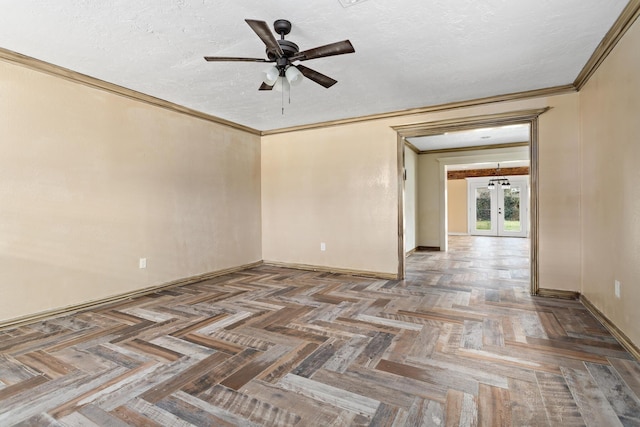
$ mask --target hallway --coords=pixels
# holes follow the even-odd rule
[[[407,258],[406,271],[406,280],[410,282],[416,280],[443,287],[468,289],[475,288],[485,288],[489,290],[513,290],[514,292],[529,291],[530,281],[530,240],[523,238],[475,236],[454,236],[449,236],[449,250],[445,252],[417,251]]]

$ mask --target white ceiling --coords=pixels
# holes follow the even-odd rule
[[[0,47],[32,57],[259,130],[267,130],[408,109],[543,88],[571,84],[628,1],[619,0],[369,0],[344,8],[338,0],[242,0],[0,0]],[[202,56],[264,57],[264,45],[243,19],[248,18],[271,22],[282,17],[294,23],[289,37],[304,50],[349,38],[357,53],[307,61],[303,64],[340,81],[328,90],[308,80],[291,89],[291,104],[285,95],[285,112],[281,114],[282,93],[257,90],[265,63],[206,63]]]
[[[514,143],[529,142],[530,138],[529,124],[518,124],[499,127],[483,128],[461,131],[449,132],[442,134],[427,136],[406,138],[412,145],[421,151],[439,150],[457,148],[479,146],[485,146]]]

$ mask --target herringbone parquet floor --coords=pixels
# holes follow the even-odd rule
[[[507,426],[640,425],[640,366],[578,302],[528,297],[528,252],[526,239],[455,237],[448,253],[422,252],[410,256],[406,281],[388,281],[264,266],[187,286],[174,288],[105,307],[0,332],[0,425],[141,426],[313,425],[324,426],[368,425],[383,426]]]

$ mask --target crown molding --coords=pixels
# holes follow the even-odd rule
[[[417,154],[421,154],[421,152],[417,147],[407,140],[403,138],[403,142],[406,147]]]
[[[439,112],[495,103],[541,97],[552,96],[576,92],[576,88],[571,84],[565,85],[506,94],[463,101],[442,104],[411,109],[400,110],[392,112],[371,115],[337,120],[329,121],[278,129],[264,131],[260,134],[264,136],[298,131],[309,130],[362,122],[423,114],[428,113]]]
[[[629,2],[616,21],[597,47],[575,80],[573,84],[577,91],[580,91],[614,48],[626,32],[633,24],[640,14],[640,0],[630,0]]]
[[[550,109],[551,107],[512,111],[494,114],[473,116],[439,121],[414,123],[392,127],[400,136],[406,138],[441,134],[447,132],[459,131],[469,129],[474,129],[480,127],[488,127],[527,122],[536,118]],[[452,151],[457,149],[448,149]],[[498,145],[493,145],[494,148]]]
[[[424,154],[436,154],[456,152],[474,150],[485,150],[505,148],[521,147],[525,147],[529,145],[528,140],[523,142],[506,143],[498,144],[494,144],[490,145],[470,146],[450,148],[429,150],[423,150],[416,152],[421,155]]]
[[[226,120],[204,113],[158,98],[108,82],[62,67],[5,49],[0,48],[0,60],[23,66],[30,69],[58,77],[96,89],[102,90],[117,95],[182,114],[232,128],[252,134],[260,136],[261,132],[255,129]]]

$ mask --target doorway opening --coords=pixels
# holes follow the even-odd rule
[[[529,201],[529,191],[528,176],[513,176],[505,178],[508,185],[489,185],[486,178],[467,178],[467,188],[468,210],[467,226],[469,235],[503,237],[528,237],[529,225],[528,205]],[[447,208],[450,212],[452,206],[450,199]],[[451,219],[451,211],[447,216]]]
[[[529,177],[526,185],[528,192],[528,221],[520,221],[520,227],[526,226],[527,232],[530,239],[529,292],[534,295],[538,293],[538,201],[537,197],[538,185],[538,117],[549,108],[542,109],[518,111],[497,114],[423,123],[394,127],[398,135],[398,192],[399,196],[398,235],[398,278],[405,278],[405,231],[404,216],[405,194],[405,146],[409,146],[420,158],[419,169],[431,161],[428,184],[432,189],[431,193],[420,190],[421,199],[426,193],[431,199],[427,202],[420,200],[420,221],[424,220],[424,212],[430,210],[429,223],[435,223],[438,229],[427,236],[435,245],[441,252],[448,252],[447,199],[447,169],[452,166],[473,163],[501,162],[517,160],[528,160],[530,164]],[[470,147],[462,147],[434,152],[427,152],[412,147],[411,141],[419,137],[434,136],[473,130],[483,130],[500,127],[505,128],[526,125],[528,134],[528,141],[524,142],[499,143]],[[505,223],[503,218],[502,229],[514,227],[513,222]],[[424,240],[425,234],[422,226],[418,238]],[[426,176],[421,169],[419,176]],[[495,229],[499,228],[496,218]],[[520,187],[518,191],[523,191],[525,187]],[[519,194],[520,202],[524,194]]]

